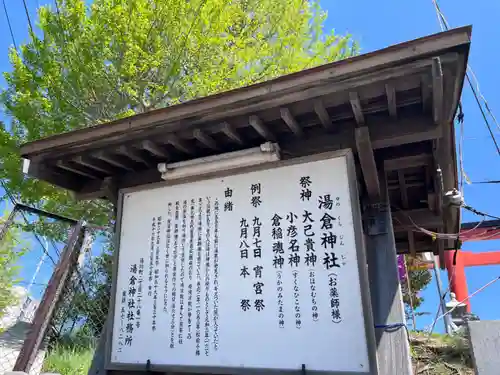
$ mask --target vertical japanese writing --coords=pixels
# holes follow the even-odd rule
[[[285,321],[283,297],[283,288],[282,271],[276,271],[277,285],[277,296],[278,318],[278,324],[280,328],[284,328],[285,324]]]
[[[170,268],[170,252],[172,229],[172,216],[171,218],[172,210],[172,203],[170,202],[168,203],[167,214],[166,226],[165,235],[165,248],[164,271],[164,288],[163,309],[164,313],[168,313],[168,306],[169,302],[168,289],[170,273],[169,274]]]
[[[196,348],[195,353],[198,357],[200,355],[201,335],[201,273],[202,251],[202,211],[203,199],[199,197],[198,202],[197,225],[197,259],[196,266],[197,264],[196,277],[196,341]]]
[[[137,298],[136,309],[136,328],[140,328],[141,324],[142,309],[143,289],[144,266],[144,258],[141,257],[139,261],[138,274]]]
[[[273,262],[273,267],[277,269],[278,268],[282,268],[285,260],[283,256],[285,252],[283,244],[283,231],[281,226],[281,222],[282,218],[277,214],[273,214],[275,215],[271,218],[272,228],[271,236],[273,241],[272,244],[272,250],[274,255]]]
[[[131,264],[129,272],[129,287],[128,291],[127,308],[127,322],[125,330],[126,334],[124,342],[125,346],[132,346],[133,338],[134,326],[136,307],[136,298],[137,291],[136,287],[137,279],[137,275],[138,269],[137,264]]]
[[[194,250],[194,236],[195,214],[195,199],[191,199],[190,204],[190,210],[189,233],[189,245],[188,268],[188,276],[189,280],[188,289],[188,314],[187,312],[188,320],[188,329],[187,338],[189,341],[192,337],[192,318],[193,296],[193,286],[192,282],[193,278],[193,272]]]
[[[156,227],[156,219],[154,216],[152,219],[151,229],[150,248],[149,264],[148,291],[148,296],[152,298],[153,292],[153,279],[154,257],[155,249]]]
[[[228,187],[224,192],[225,198],[226,199],[224,203],[224,212],[231,211],[233,211],[234,205],[231,199],[233,195],[233,190]]]
[[[299,276],[299,272],[295,270],[292,272],[293,278],[293,282],[294,300],[295,322],[296,328],[300,329],[301,327],[301,316],[300,299]]]
[[[343,320],[340,312],[340,303],[338,290],[337,285],[337,275],[334,273],[330,273],[328,276],[328,281],[330,301],[331,315],[332,321],[335,323],[339,323]]]
[[[173,249],[172,276],[171,299],[171,308],[170,337],[170,348],[175,348],[175,340],[176,318],[176,308],[177,286],[177,263],[179,239],[179,220],[180,202],[176,200],[175,204],[174,219],[174,232]]]
[[[179,325],[178,342],[181,346],[183,344],[184,322],[184,309],[185,275],[185,263],[186,247],[187,225],[187,200],[184,200],[182,206],[182,213],[181,236],[180,263],[180,273],[179,308]]]
[[[219,342],[219,276],[219,213],[220,209],[219,204],[219,200],[216,198],[214,206],[214,242],[213,251],[214,255],[213,260],[214,276],[213,283],[214,287],[213,304],[213,347],[216,352],[218,350]]]
[[[325,253],[323,260],[323,264],[327,270],[328,270],[334,267],[340,267],[337,262],[338,259],[334,251],[333,251],[337,242],[337,235],[333,233],[333,221],[336,219],[329,213],[333,208],[334,203],[332,199],[330,194],[326,194],[319,197],[318,202],[318,209],[325,211],[321,219],[320,218],[322,234],[321,239],[321,245],[324,249]]]
[[[240,244],[239,248],[240,252],[240,258],[243,264],[240,270],[240,276],[246,279],[246,277],[250,275],[248,268],[245,264],[243,260],[249,258],[248,232],[249,225],[246,219],[242,218],[240,221]],[[240,306],[243,311],[248,311],[251,307],[250,299],[246,298],[242,298],[240,302]]]
[[[160,251],[160,237],[162,222],[162,217],[158,215],[157,220],[156,232],[155,249],[155,258],[154,281],[153,305],[152,324],[152,330],[155,331],[156,329],[157,307],[158,296],[159,278]]]
[[[319,315],[316,296],[317,298],[315,272],[313,269],[309,270],[309,278],[311,294],[311,298],[312,308],[311,306],[312,313],[312,317],[313,321],[317,321],[319,319]]]
[[[309,201],[312,196],[312,192],[310,189],[311,184],[312,184],[310,176],[303,176],[305,177],[301,177],[299,183],[302,189],[300,193],[300,200],[303,201]]]
[[[253,285],[256,298],[254,302],[254,306],[257,311],[262,311],[265,306],[264,301],[262,297],[264,284],[261,279],[262,279],[262,275],[263,267],[261,264],[257,264],[253,269],[254,273],[254,283]],[[256,215],[253,220],[253,229],[252,233],[253,239],[253,254],[254,258],[262,259],[262,246],[261,231],[262,223],[260,219]]]
[[[301,259],[299,251],[300,249],[297,237],[298,235],[298,229],[296,225],[298,217],[295,213],[291,212],[286,216],[286,220],[290,223],[287,228],[288,247],[289,253],[288,262],[291,267],[298,267]]]
[[[126,317],[126,313],[125,308],[127,296],[127,291],[123,290],[122,293],[121,297],[120,322],[120,326],[118,338],[118,353],[120,353],[123,351],[125,332],[125,326],[124,321]]]
[[[250,202],[253,207],[258,207],[262,204],[261,193],[261,183],[257,183],[255,184],[251,184],[250,189],[251,195]]]
[[[211,248],[211,200],[208,196],[206,199],[206,231],[205,258],[205,336],[204,340],[205,346],[205,355],[209,356],[210,336],[210,280],[210,271],[211,264],[210,262],[211,256],[210,257]]]

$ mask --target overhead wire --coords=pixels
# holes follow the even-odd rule
[[[7,23],[10,33],[14,47],[17,51],[17,45],[14,37],[14,33],[13,32],[12,27],[6,5],[5,0],[2,0],[4,12],[6,17]]]
[[[497,152],[500,156],[500,147],[492,130],[484,109],[478,96],[480,96],[483,101],[485,105],[486,110],[500,131],[500,125],[496,119],[487,102],[484,96],[480,93],[479,88],[479,84],[477,78],[469,64],[467,64],[466,79],[470,87],[476,102],[478,105],[482,116],[490,136],[490,137],[494,143]],[[442,30],[448,30],[450,27],[439,5],[438,0],[432,0],[437,14],[440,25]],[[468,71],[473,76],[476,82],[476,89],[473,84],[470,77]]]

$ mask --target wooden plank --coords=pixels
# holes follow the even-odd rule
[[[365,121],[359,96],[357,92],[350,92],[349,94],[349,98],[353,113],[357,123],[359,127],[360,126],[364,125]]]
[[[268,141],[275,141],[275,137],[274,136],[268,128],[262,121],[259,117],[255,115],[251,115],[249,118],[249,123],[262,138]]]
[[[500,363],[500,321],[495,321],[470,321],[467,323],[469,339],[471,349],[474,368],[476,375],[496,375],[499,373]]]
[[[328,130],[332,130],[334,126],[330,117],[326,109],[323,104],[321,100],[316,100],[314,103],[314,110],[324,128]]]
[[[105,162],[115,167],[123,169],[129,171],[133,171],[134,169],[130,166],[128,162],[118,155],[109,155],[107,154],[103,151],[98,151],[94,153],[93,152],[92,156]]]
[[[241,137],[231,125],[226,122],[221,124],[221,131],[230,139],[234,142],[240,145],[243,145],[244,143],[243,139]]]
[[[436,124],[441,124],[444,118],[444,84],[443,71],[440,57],[433,58],[432,71],[432,80],[433,102],[433,112],[434,120]]]
[[[390,375],[411,375],[412,371],[409,341],[405,327],[406,322],[401,289],[398,272],[396,250],[396,245],[393,232],[390,207],[385,180],[385,176],[381,174],[380,186],[383,195],[381,201],[370,205],[366,211],[368,268],[369,272],[373,314],[376,331],[378,367],[379,374]]]
[[[450,108],[447,109],[448,111],[446,118],[448,123],[453,123],[455,115],[462,91],[467,65],[465,56],[460,55],[456,62],[456,69],[449,78],[455,77],[453,82],[452,93],[450,100]]]
[[[153,142],[148,140],[146,140],[141,142],[141,147],[153,155],[157,157],[163,158],[167,158],[168,160],[168,153],[164,149]]]
[[[218,150],[218,147],[214,139],[200,129],[195,129],[193,132],[193,136],[201,143],[206,147],[214,150]]]
[[[368,128],[366,127],[355,128],[355,133],[356,147],[368,195],[369,199],[376,200],[380,199],[380,190],[378,174]]]
[[[303,135],[303,131],[300,125],[299,125],[294,117],[288,108],[280,108],[281,117],[286,124],[290,129],[296,136],[301,136]]]
[[[397,118],[397,111],[396,92],[395,87],[393,83],[387,83],[386,85],[385,83],[385,88],[388,105],[388,111],[390,115],[393,119]]]
[[[432,86],[431,79],[428,74],[423,74],[421,77],[421,90],[422,104],[422,108],[424,113],[428,113],[431,111],[432,107],[431,98]]]
[[[31,329],[21,348],[20,352],[13,370],[29,372],[41,344],[45,337],[54,313],[56,305],[59,300],[62,296],[63,289],[70,276],[78,257],[80,250],[83,237],[83,223],[80,221],[73,226],[73,231],[57,265],[50,279],[41,301],[35,313]]]
[[[182,151],[186,154],[191,155],[195,153],[195,152],[194,148],[189,145],[183,140],[181,139],[177,136],[172,134],[168,138],[168,142],[172,145],[178,150]]]

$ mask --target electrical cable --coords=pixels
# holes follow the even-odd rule
[[[31,34],[35,35],[34,34],[34,33],[30,17],[28,9],[26,2],[26,0],[22,0],[23,2],[24,7],[25,11],[29,26]]]
[[[489,114],[499,129],[500,131],[500,125],[497,121],[488,104],[486,100],[479,90],[479,84],[477,78],[469,64],[467,64],[467,70],[470,71],[476,81],[477,91],[474,87],[468,73],[466,71],[466,78],[471,88],[472,92],[481,112],[484,121],[490,135],[490,137],[493,141],[498,154],[500,155],[500,147],[494,135],[484,110],[482,106],[478,96],[480,96],[485,104],[486,110]],[[436,11],[441,28],[443,31],[449,29],[449,25],[443,13],[440,8],[437,0],[432,0]]]
[[[17,51],[17,44],[16,44],[13,32],[12,27],[8,13],[6,5],[5,0],[2,0],[3,4],[4,11],[6,18],[8,26],[12,40],[14,47]]]
[[[463,208],[477,215],[485,217],[489,217],[491,218],[500,220],[500,217],[486,213],[479,211],[470,206],[466,205],[463,205]],[[477,225],[476,228],[471,229],[470,231],[471,231],[477,228]]]

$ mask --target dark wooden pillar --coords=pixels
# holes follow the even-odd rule
[[[369,202],[365,214],[365,225],[367,245],[367,255],[373,316],[375,325],[379,374],[384,375],[412,375],[409,341],[407,334],[404,310],[401,287],[399,281],[396,248],[386,182],[384,174],[380,179],[381,197],[378,202]]]

